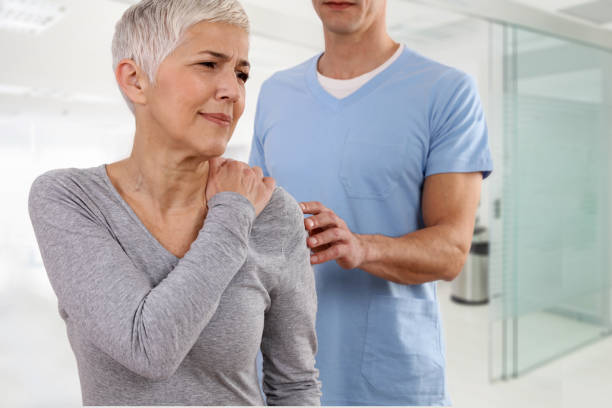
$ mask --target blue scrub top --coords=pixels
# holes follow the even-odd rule
[[[319,55],[294,68],[276,73],[263,84],[258,103],[250,164],[259,166],[299,201],[319,201],[343,219],[354,233],[398,237],[424,227],[421,212],[421,192],[425,178],[433,174],[455,172],[483,172],[485,178],[492,169],[486,125],[476,86],[472,78],[457,70],[434,62],[406,48],[396,61],[348,97],[337,99],[325,91],[318,82],[316,68]],[[324,405],[450,405],[445,378],[445,351],[435,281],[419,285],[401,285],[378,278],[359,269],[343,270],[333,261],[315,267],[318,301],[317,330],[319,345],[317,361],[322,387]]]

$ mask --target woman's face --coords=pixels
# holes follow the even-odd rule
[[[248,34],[240,27],[223,23],[201,22],[189,28],[180,44],[160,65],[157,72],[155,84],[145,90],[147,117],[147,128],[164,137],[171,146],[192,151],[196,154],[210,158],[222,155],[239,119],[243,112],[245,103],[245,83],[249,73],[248,52]]]

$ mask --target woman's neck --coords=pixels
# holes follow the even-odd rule
[[[133,199],[143,200],[149,203],[154,211],[162,215],[170,214],[179,215],[184,212],[190,212],[207,207],[205,193],[208,177],[208,160],[201,157],[190,156],[183,151],[173,150],[159,144],[155,138],[149,138],[137,133],[130,157],[116,163],[116,170],[119,177],[122,191]]]

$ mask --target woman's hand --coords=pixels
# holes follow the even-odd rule
[[[230,191],[238,193],[244,196],[251,202],[255,209],[256,215],[260,214],[270,200],[275,186],[275,180],[270,177],[264,177],[262,169],[256,166],[252,168],[247,164],[242,162],[223,158],[214,158],[209,161],[209,173],[206,191],[206,198],[208,202],[215,194],[226,191]]]

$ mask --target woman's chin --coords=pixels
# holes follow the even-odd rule
[[[227,148],[227,143],[221,143],[211,146],[210,145],[205,148],[200,150],[204,156],[212,158],[218,157],[222,156],[225,152]]]

